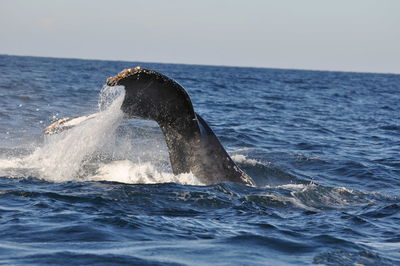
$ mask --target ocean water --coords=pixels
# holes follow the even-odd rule
[[[341,265],[400,265],[400,75],[207,66],[6,56],[0,56],[0,264],[78,264],[203,265],[299,265],[310,264]],[[149,121],[125,120],[119,109],[124,89],[104,87],[105,79],[123,69],[138,65],[156,70],[176,80],[187,89],[196,110],[207,121],[232,157],[258,183],[255,188],[227,182],[204,187],[191,173],[176,176],[172,174],[164,138],[156,123]],[[96,117],[74,128],[55,135],[43,135],[43,129],[55,119],[85,115],[97,113]]]

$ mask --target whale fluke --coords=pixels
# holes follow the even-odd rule
[[[243,171],[237,166],[223,147],[219,140],[203,118],[195,112],[189,96],[183,87],[173,80],[162,74],[152,70],[137,67],[132,69],[125,69],[117,75],[107,79],[107,86],[123,86],[125,90],[125,96],[121,108],[127,118],[137,118],[156,121],[163,132],[168,149],[172,170],[175,175],[192,172],[201,182],[207,185],[228,181],[253,186],[255,185],[254,181]],[[60,119],[45,129],[46,134],[56,133],[95,116],[96,114],[72,119]]]
[[[126,93],[121,108],[124,113],[131,117],[154,120],[158,123],[164,135],[169,151],[171,164],[174,174],[192,172],[202,182],[206,184],[212,184],[225,181],[229,181],[249,185],[254,185],[254,181],[236,165],[221,144],[217,137],[202,117],[194,111],[192,103],[188,94],[183,87],[173,80],[153,70],[138,68],[126,69],[117,75],[106,80],[108,86],[120,85],[125,87]]]

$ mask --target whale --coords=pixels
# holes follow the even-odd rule
[[[251,186],[255,186],[254,180],[236,165],[206,121],[194,110],[192,102],[186,90],[176,81],[156,71],[139,67],[123,69],[119,74],[107,79],[106,84],[110,86],[124,86],[125,94],[121,109],[127,119],[134,118],[138,119],[153,120],[159,125],[164,136],[167,146],[172,170],[174,175],[186,173],[191,173],[201,182],[208,185],[224,182],[232,182]],[[94,114],[73,119],[66,118],[58,120],[45,129],[45,134],[53,134],[72,127],[85,120],[93,118]]]

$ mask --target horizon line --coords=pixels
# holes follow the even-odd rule
[[[115,59],[107,59],[89,58],[67,57],[45,56],[36,55],[6,54],[0,53],[0,56],[6,56],[27,57],[42,58],[61,59],[65,59],[95,61],[101,61],[122,62],[126,62],[130,63],[133,62],[149,64],[162,64],[181,65],[202,66],[221,67],[244,68],[267,69],[287,70],[304,71],[327,72],[336,72],[349,73],[368,74],[372,74],[395,75],[400,75],[400,73],[392,72],[380,72],[348,70],[342,70],[320,69],[310,69],[294,68],[272,67],[259,66],[223,65],[215,64],[217,65],[210,64],[188,63],[164,62],[155,62],[138,60],[138,61],[121,60]]]

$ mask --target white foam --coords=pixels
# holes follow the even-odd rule
[[[128,160],[123,160],[121,161],[115,161],[108,164],[105,164],[100,167],[97,174],[88,178],[88,180],[97,181],[105,180],[110,181],[114,181],[126,183],[141,184],[167,183],[171,182],[189,185],[203,185],[192,173],[188,173],[182,174],[176,176],[171,173],[159,171],[156,167],[149,162],[141,163],[134,163]]]
[[[272,195],[267,196],[277,201],[286,202],[284,201],[290,202],[298,207],[314,211],[323,208],[339,208],[346,207],[352,204],[359,202],[359,194],[361,193],[345,187],[324,187],[311,182],[307,184],[287,184],[275,186],[268,185],[263,188],[269,189],[284,189],[288,191],[291,197]],[[372,194],[377,192],[371,192]]]
[[[282,203],[285,205],[291,204],[299,208],[311,211],[316,211],[317,209],[313,208],[315,207],[305,205],[305,204],[295,197],[287,197],[279,195],[268,193],[262,195],[263,197],[268,198],[271,200]]]
[[[0,171],[1,169],[12,168],[17,168],[21,167],[22,163],[22,159],[18,158],[10,158],[6,159],[0,159]]]
[[[266,186],[266,188],[278,188],[294,190],[301,190],[305,188],[307,186],[303,184],[283,184],[285,185],[271,186]]]
[[[19,158],[2,158],[4,159],[0,159],[0,176],[6,176],[10,178],[16,178],[21,176],[25,176],[20,172],[25,168],[23,159]]]
[[[260,164],[257,160],[253,159],[248,159],[245,155],[239,154],[236,154],[231,156],[232,160],[237,163],[248,164],[254,166],[258,164]]]

